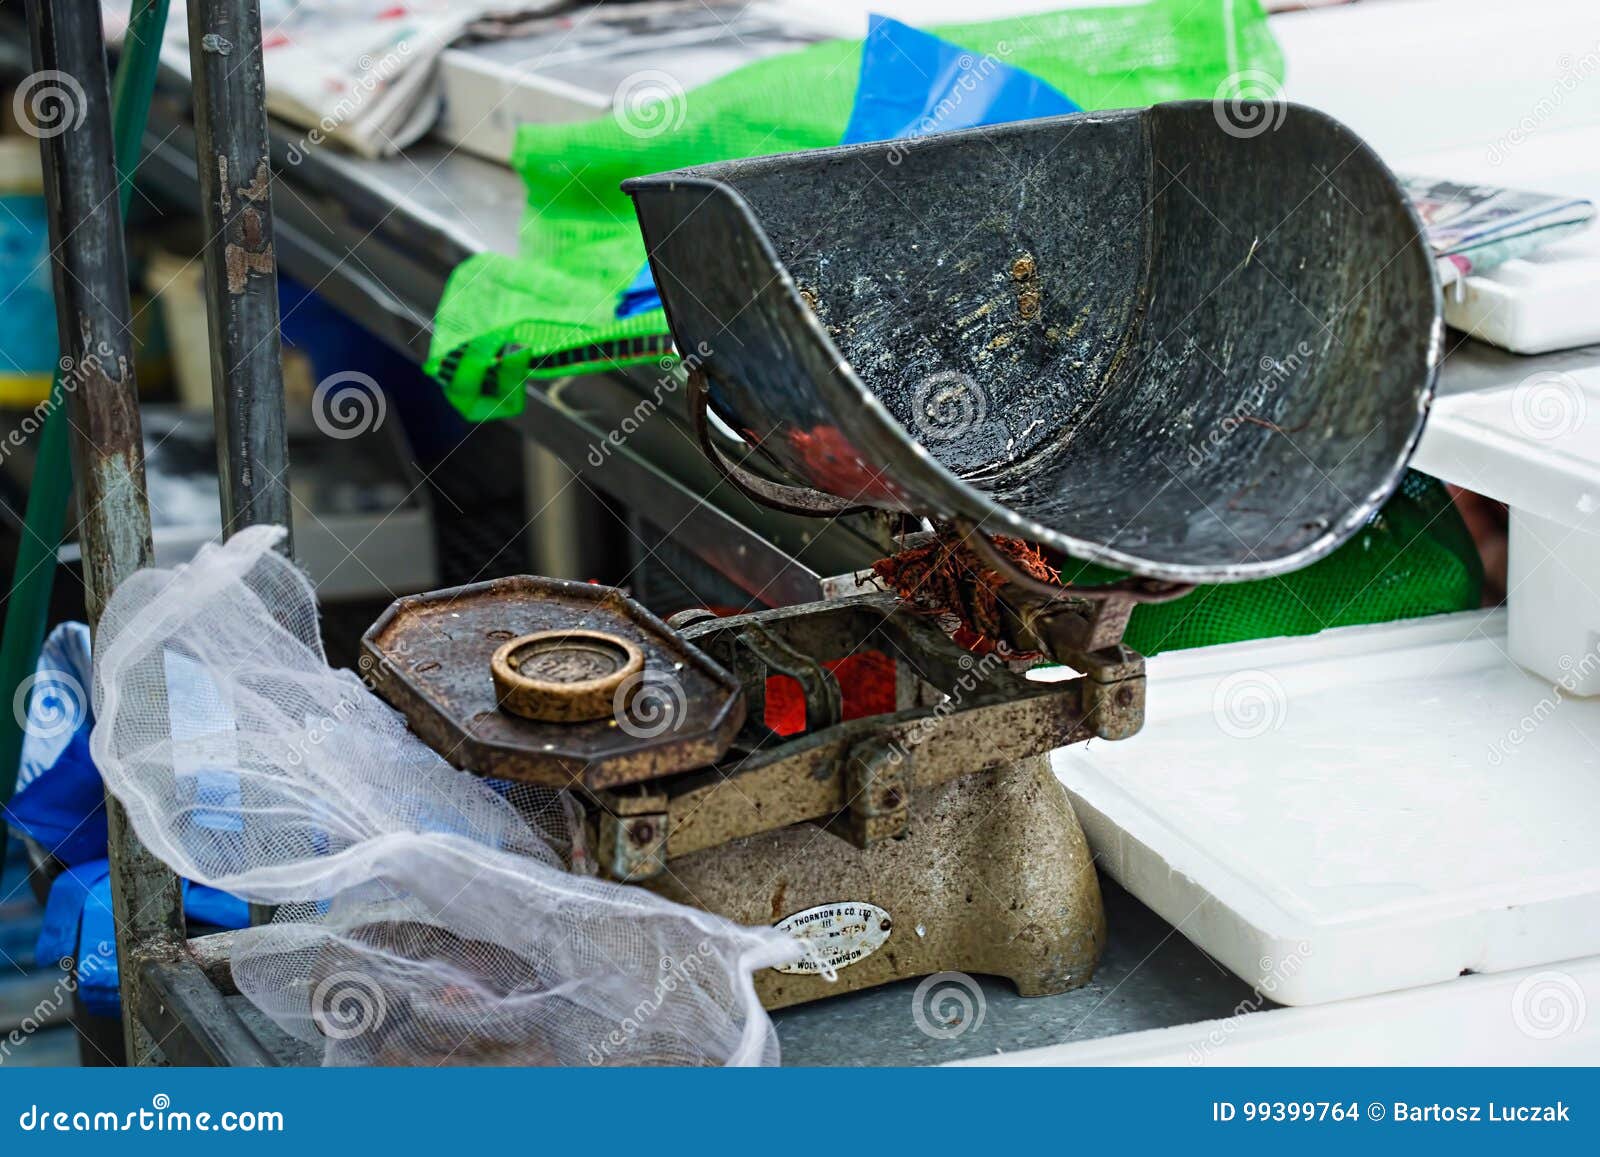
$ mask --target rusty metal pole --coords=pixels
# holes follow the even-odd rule
[[[74,429],[72,444],[88,617],[93,631],[114,588],[151,560],[152,549],[130,323],[131,311],[118,195],[107,68],[98,6],[74,0],[30,0],[27,5],[35,70],[50,74],[74,107],[61,132],[43,136],[42,148],[64,391],[69,395]],[[159,1056],[155,1043],[137,1022],[142,965],[146,958],[172,951],[185,934],[178,878],[140,843],[118,801],[107,796],[108,842],[126,1044],[130,1063],[148,1063]]]
[[[189,0],[188,13],[198,178],[205,238],[204,263],[223,528],[225,537],[253,524],[276,524],[292,532],[271,197],[271,182],[259,0]],[[251,923],[270,922],[271,907],[251,904]],[[292,541],[287,534],[280,549],[292,557]]]
[[[188,13],[195,116],[197,166],[206,239],[204,262],[209,320],[214,407],[218,423],[218,457],[225,535],[261,522],[291,527],[285,412],[280,360],[279,316],[273,235],[259,0],[189,0]]]

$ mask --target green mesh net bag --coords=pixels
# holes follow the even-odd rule
[[[1124,637],[1126,644],[1147,656],[1165,651],[1259,638],[1311,634],[1328,628],[1386,621],[1475,608],[1480,605],[1483,575],[1479,553],[1446,488],[1433,477],[1408,469],[1396,494],[1357,534],[1323,560],[1288,575],[1240,584],[1201,585],[1182,600],[1136,607]],[[1118,576],[1113,571],[1088,563],[1062,568],[1063,581],[1094,585]]]
[[[837,145],[849,120],[861,59],[861,41],[831,41],[757,62],[689,92],[671,112],[671,130],[649,136],[609,115],[576,125],[523,125],[511,161],[526,183],[530,202],[521,227],[519,255],[480,254],[453,271],[438,310],[427,370],[440,379],[453,404],[472,420],[513,416],[523,408],[523,382],[656,360],[672,349],[665,319],[659,308],[621,321],[614,316],[617,299],[646,261],[631,202],[618,188],[623,179],[714,161]],[[1155,0],[1143,5],[1073,10],[932,30],[977,54],[991,54],[1042,77],[1086,109],[1131,107],[1173,99],[1212,99],[1223,82],[1242,71],[1269,81],[1281,76],[1281,58],[1256,0]]]

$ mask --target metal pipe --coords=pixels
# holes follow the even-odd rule
[[[196,134],[196,163],[205,236],[204,265],[224,536],[258,523],[281,525],[287,532],[280,549],[292,557],[292,529],[271,196],[271,182],[259,0],[190,0],[188,7]],[[251,904],[252,924],[270,922],[271,907]]]
[[[258,0],[189,0],[188,12],[195,115],[197,169],[206,239],[204,261],[210,334],[214,408],[218,423],[218,460],[225,535],[259,522],[291,527],[287,445],[280,359],[279,316],[272,224],[267,122]],[[287,537],[283,549],[292,554]]]
[[[72,480],[63,377],[57,369],[41,433],[5,615],[3,644],[0,648],[0,686],[12,693],[34,671],[42,646]],[[114,148],[120,182],[119,205],[126,218],[144,131],[159,64],[159,52],[170,0],[135,0],[112,92]],[[0,808],[9,802],[15,783],[24,733],[23,721],[0,712]],[[8,828],[0,822],[0,862],[4,861]]]
[[[64,391],[70,396],[73,424],[72,453],[81,521],[80,535],[90,627],[96,631],[104,608],[116,586],[152,560],[152,546],[134,365],[130,299],[124,250],[105,54],[98,7],[78,0],[29,0],[28,12],[35,70],[53,70],[71,97],[81,102],[81,117],[67,119],[64,130],[41,140]],[[140,1007],[141,963],[151,955],[172,951],[183,940],[184,922],[178,878],[137,840],[120,805],[108,796],[108,845],[128,1060],[145,1064],[159,1054],[131,1011]]]

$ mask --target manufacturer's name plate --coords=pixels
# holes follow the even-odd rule
[[[845,901],[821,905],[793,913],[777,922],[775,927],[805,941],[811,950],[808,955],[792,963],[780,966],[776,970],[786,974],[817,975],[837,971],[865,959],[886,942],[892,930],[892,919],[886,910],[866,902]]]

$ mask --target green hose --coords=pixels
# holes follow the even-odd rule
[[[18,687],[35,671],[44,637],[60,544],[72,485],[66,400],[59,371],[52,384],[48,411],[42,429],[0,644],[0,671],[13,704]],[[114,147],[119,179],[119,199],[124,220],[129,210],[133,181],[159,65],[159,53],[167,19],[169,0],[135,0],[114,81],[112,94]],[[15,788],[25,724],[21,709],[0,713],[0,810],[8,804]],[[8,829],[0,820],[0,863],[4,863]]]

